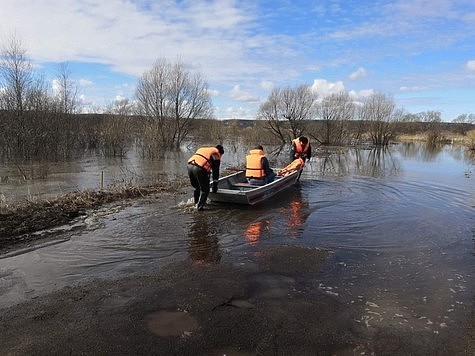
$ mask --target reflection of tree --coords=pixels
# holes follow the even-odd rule
[[[436,144],[430,144],[410,142],[411,143],[404,143],[397,146],[397,150],[405,157],[418,158],[416,159],[422,158],[422,160],[428,162],[433,161],[442,150],[444,145]]]
[[[218,222],[213,222],[212,217],[201,214],[195,214],[194,219],[189,231],[189,235],[190,239],[189,244],[189,257],[198,264],[206,263],[219,262],[221,258],[221,252],[219,248],[219,241],[217,235],[217,231],[215,227]]]
[[[327,151],[325,155],[318,159],[320,164],[320,170],[323,175],[328,174],[342,176],[348,175],[352,172],[360,175],[371,176],[383,176],[387,174],[397,174],[400,169],[398,160],[392,155],[391,150],[387,147],[382,147],[378,146],[371,149],[360,149],[356,148],[352,149]]]
[[[466,150],[465,153],[465,158],[470,164],[475,165],[475,151],[473,150]]]
[[[421,146],[419,143],[411,142],[406,142],[408,143],[404,143],[397,146],[397,150],[405,157],[415,158],[416,157],[420,156]]]
[[[363,170],[361,171],[372,177],[383,176],[389,174],[393,175],[399,172],[399,164],[396,160],[391,153],[391,150],[386,147],[377,147],[370,150],[368,156],[366,165],[362,165]]]
[[[439,154],[442,150],[444,146],[443,144],[437,143],[427,143],[422,151],[423,155],[423,160],[427,162],[429,162],[434,161]]]
[[[329,149],[322,151],[323,155],[319,160],[320,166],[320,170],[323,175],[329,174],[332,175],[347,175],[349,166],[346,154],[349,150],[341,148],[336,150]]]

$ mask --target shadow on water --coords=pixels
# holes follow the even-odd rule
[[[192,222],[189,231],[189,246],[188,248],[189,258],[198,264],[209,263],[216,263],[220,262],[222,255],[219,242],[219,232],[217,228],[217,221],[212,219],[206,214],[201,214],[199,211],[193,214]]]

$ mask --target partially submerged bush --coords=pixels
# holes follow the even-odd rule
[[[475,150],[475,130],[471,130],[467,132],[468,144],[469,149],[471,150]]]

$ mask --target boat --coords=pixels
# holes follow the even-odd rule
[[[217,193],[209,192],[209,198],[212,202],[227,203],[250,205],[254,205],[268,199],[285,190],[296,183],[299,178],[301,169],[297,169],[282,176],[277,176],[273,182],[260,186],[249,184],[247,181],[244,170],[237,172],[221,178],[218,181],[218,189]]]

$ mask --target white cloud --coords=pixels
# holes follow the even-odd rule
[[[218,90],[208,89],[208,92],[211,97],[216,97],[220,96],[220,91]]]
[[[372,89],[363,89],[365,90],[356,91],[352,90],[348,92],[349,96],[355,101],[358,101],[368,97],[374,94],[375,91]]]
[[[325,79],[315,79],[311,87],[311,90],[317,93],[320,98],[325,97],[329,95],[334,94],[345,91],[345,87],[342,81],[338,81],[334,83],[329,82]]]
[[[260,100],[259,99],[252,96],[249,92],[243,91],[240,87],[240,85],[235,85],[230,92],[229,96],[233,99],[237,101],[246,102],[257,102]]]
[[[357,70],[349,75],[349,78],[353,80],[359,78],[359,77],[363,77],[367,76],[367,72],[366,71],[363,67],[359,67]]]
[[[190,2],[186,12],[183,13],[183,16],[193,22],[196,26],[221,31],[229,29],[233,30],[235,26],[238,26],[244,22],[246,22],[252,12],[252,8],[247,11],[241,11],[243,10],[233,6],[234,1],[217,1],[211,2],[194,1]]]
[[[427,89],[426,87],[422,86],[402,86],[398,89],[401,91],[419,91]]]
[[[265,90],[270,91],[274,88],[274,83],[270,81],[266,80],[264,80],[260,82],[260,87]]]
[[[409,1],[403,0],[397,0],[391,7],[392,9],[398,11],[402,15],[409,18],[420,17],[453,17],[457,15],[457,11],[455,9],[457,3],[452,0],[413,0]]]
[[[469,60],[466,64],[466,68],[470,71],[475,71],[475,60]]]
[[[238,107],[230,106],[231,107],[227,107],[225,111],[227,119],[228,118],[233,119],[238,119],[247,118],[250,116],[249,115],[246,109],[242,107]]]
[[[81,94],[83,95],[79,95],[79,101],[81,105],[92,105],[93,103],[92,101],[87,99],[85,95]]]
[[[206,70],[210,77],[230,77],[225,73],[245,67],[249,61],[245,55],[248,45],[252,39],[247,30],[254,13],[244,6],[233,1],[221,1],[163,2],[147,4],[147,9],[141,8],[140,2],[121,0],[110,0],[106,1],[92,0],[81,2],[73,0],[45,0],[40,3],[32,0],[18,0],[14,2],[2,1],[0,16],[0,34],[16,33],[23,42],[29,53],[36,61],[58,62],[65,61],[100,63],[109,66],[115,71],[139,77],[158,57],[174,59],[178,56],[185,58],[187,62],[206,64]]]
[[[121,102],[125,100],[129,100],[128,99],[121,95],[116,95],[114,99],[114,102]]]
[[[94,84],[91,80],[85,79],[80,79],[78,82],[81,87],[89,87],[94,85]]]
[[[54,79],[53,81],[52,79],[52,91],[54,96],[58,95],[60,91],[60,84],[58,79]]]

